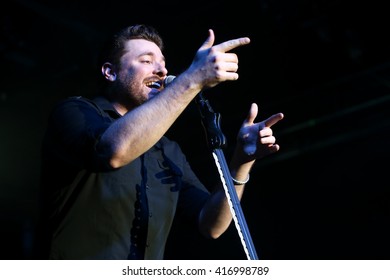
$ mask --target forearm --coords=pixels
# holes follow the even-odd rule
[[[211,195],[211,196],[202,210],[200,217],[199,227],[203,235],[213,238],[217,238],[227,230],[232,220],[231,209],[227,199],[226,192],[221,183]],[[242,153],[239,144],[236,148],[229,165],[230,175],[237,181],[246,182],[249,177],[249,174],[256,160],[248,160]],[[241,200],[245,188],[245,184],[235,184],[234,186],[238,199]]]
[[[232,219],[231,209],[227,199],[226,192],[221,185],[216,191],[212,193],[209,199],[203,208],[200,215],[199,222],[199,228],[201,233],[206,237],[216,239],[225,232],[231,223]],[[243,193],[244,188],[243,184],[239,186],[235,186],[235,190],[240,201]]]
[[[193,85],[189,79],[187,79],[185,74],[184,77],[177,81],[176,80],[174,85],[163,90],[160,94],[138,107],[128,112],[112,124],[105,132],[102,136],[99,147],[107,156],[109,163],[112,167],[120,167],[130,162],[151,148],[166,132],[200,90],[197,85]]]

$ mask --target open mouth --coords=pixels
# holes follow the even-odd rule
[[[162,82],[157,82],[158,81],[154,82],[150,82],[146,83],[146,86],[150,87],[148,88],[160,89],[162,85]]]

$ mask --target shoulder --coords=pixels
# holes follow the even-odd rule
[[[109,123],[111,122],[109,118],[106,115],[103,109],[100,108],[93,100],[80,96],[72,96],[59,101],[53,106],[52,110],[49,115],[48,122],[48,126],[59,126],[66,127],[70,129],[83,128],[88,124]]]
[[[81,96],[71,96],[57,102],[54,107],[54,111],[63,108],[77,108],[75,107],[81,108],[85,107],[86,108],[92,108],[96,110],[100,109],[98,105],[92,100],[88,98]]]
[[[68,118],[75,118],[85,114],[104,115],[104,110],[100,108],[98,104],[92,100],[88,98],[80,96],[71,96],[73,97],[68,97],[57,102],[54,106],[51,113],[51,118],[57,118],[61,116]]]

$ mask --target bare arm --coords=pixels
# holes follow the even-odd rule
[[[232,177],[240,181],[245,181],[248,177],[251,170],[256,160],[262,158],[279,150],[279,145],[275,143],[275,138],[272,131],[271,126],[275,124],[284,117],[282,113],[275,114],[263,121],[258,123],[254,123],[258,110],[257,104],[253,103],[246,119],[243,123],[239,131],[237,138],[237,145],[229,166]],[[200,232],[204,235],[213,238],[217,238],[226,231],[232,220],[231,210],[227,200],[225,192],[221,184],[212,194],[210,198],[202,210],[199,221]],[[243,185],[235,185],[235,189],[237,193],[238,198],[241,199],[245,186]]]
[[[238,75],[236,72],[238,68],[238,59],[236,54],[227,52],[237,47],[248,44],[251,41],[247,37],[230,40],[214,46],[214,34],[212,30],[209,30],[209,36],[198,50],[190,67],[175,79],[170,86],[166,88],[158,95],[142,105],[130,111],[111,125],[102,136],[99,147],[106,154],[112,167],[120,167],[130,162],[151,148],[166,132],[198,93],[204,88],[213,87],[224,81],[238,79]]]

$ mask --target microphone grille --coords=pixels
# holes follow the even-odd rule
[[[170,84],[176,77],[177,76],[171,75],[167,76],[164,80],[164,87]]]

